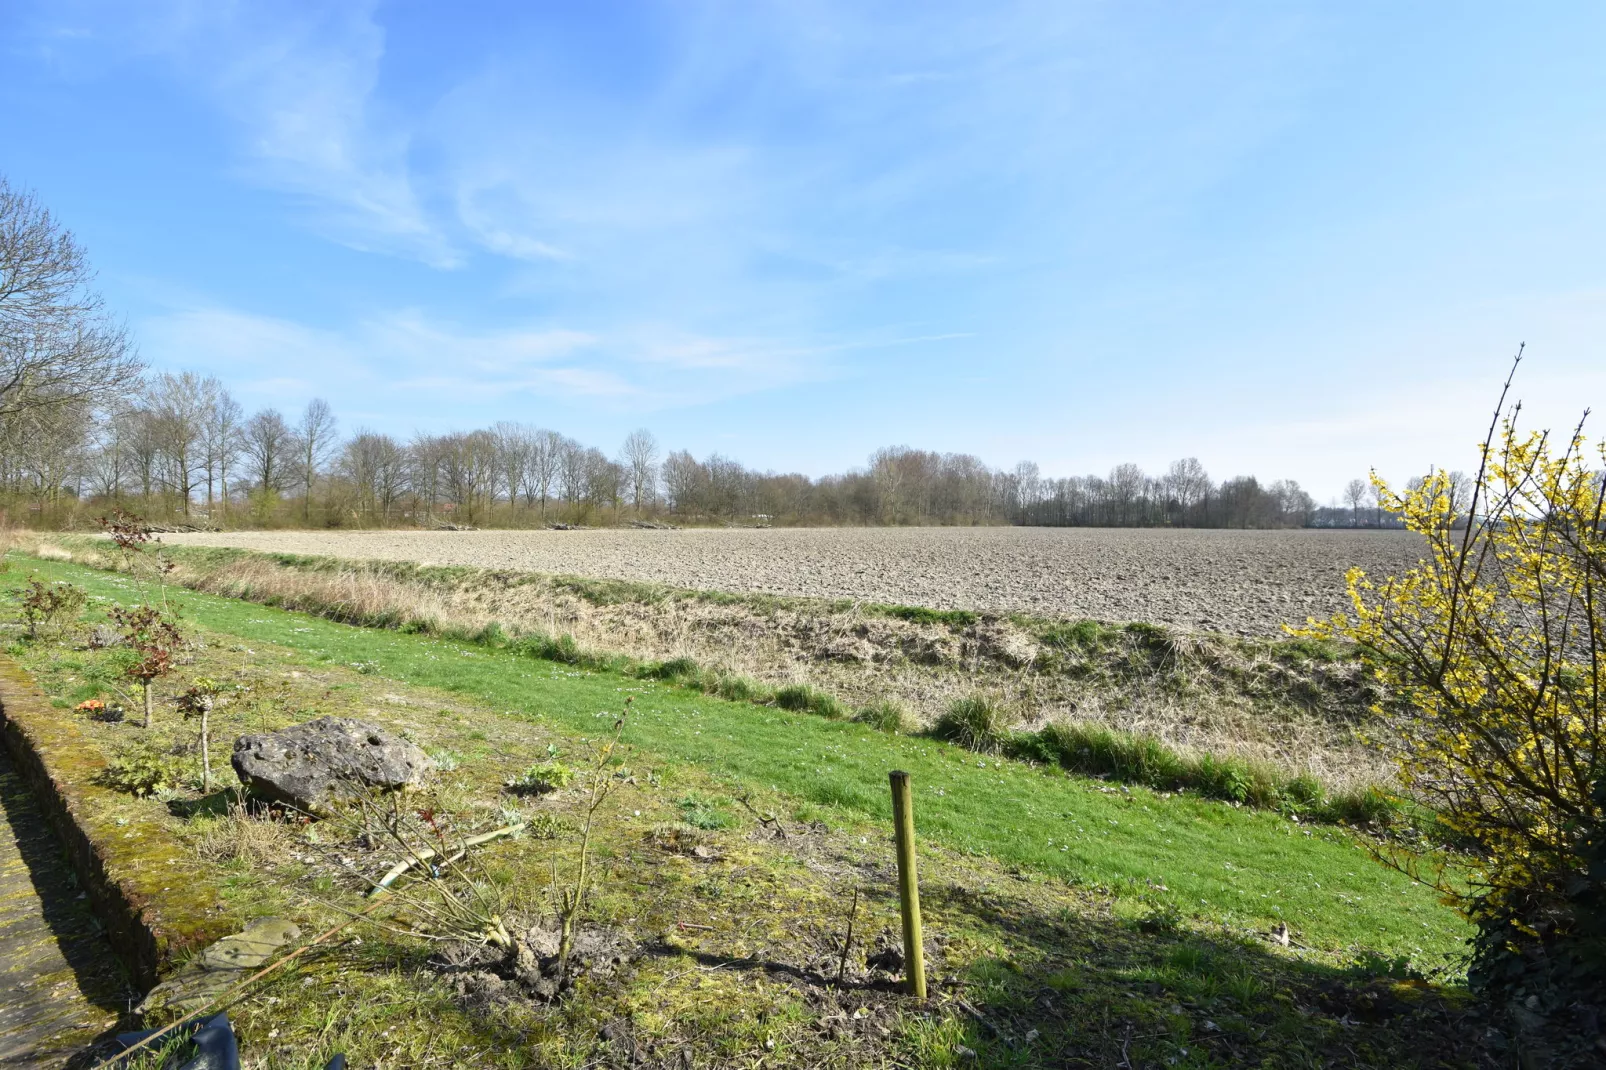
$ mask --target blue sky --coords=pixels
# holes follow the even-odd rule
[[[1393,477],[1467,462],[1517,342],[1530,346],[1518,388],[1536,422],[1565,424],[1606,391],[1606,4],[812,2],[512,3],[13,2],[0,6],[0,173],[36,190],[89,247],[109,301],[126,316],[150,364],[219,374],[248,408],[329,399],[346,428],[446,430],[517,418],[611,449],[635,426],[649,426],[664,445],[812,475],[847,468],[888,443],[973,452],[999,466],[1030,457],[1056,475],[1198,455],[1214,476],[1295,477],[1323,501],[1372,465]]]

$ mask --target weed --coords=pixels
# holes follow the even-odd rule
[[[711,831],[728,828],[734,823],[733,818],[721,808],[721,801],[700,793],[691,793],[677,800],[683,823],[693,828],[705,831]]]
[[[1139,932],[1151,935],[1159,935],[1174,936],[1182,931],[1182,914],[1178,907],[1170,902],[1152,906],[1147,913],[1136,920],[1135,926]]]
[[[137,796],[156,795],[175,790],[184,780],[188,771],[185,763],[146,740],[140,740],[128,746],[109,760],[96,779],[105,786]]]
[[[220,862],[242,862],[252,866],[275,865],[289,854],[295,840],[285,820],[267,815],[254,815],[238,801],[232,801],[224,816],[199,820],[194,831],[196,848],[202,857]]]
[[[526,820],[525,835],[538,840],[554,840],[567,833],[574,831],[572,824],[561,817],[547,812],[540,812]]]
[[[699,673],[699,665],[690,657],[679,657],[645,666],[640,674],[643,678],[660,680],[668,682],[675,682],[687,679],[694,679]]]
[[[554,759],[530,766],[518,776],[507,781],[506,788],[516,794],[549,794],[567,787],[575,780],[576,772],[569,766]]]
[[[458,769],[462,761],[462,755],[450,749],[444,748],[436,748],[427,752],[430,759],[434,762],[436,769],[442,772],[451,772]]]
[[[683,822],[665,822],[654,825],[645,836],[645,842],[654,847],[677,854],[692,854],[696,848],[705,845],[709,838],[705,829]]]

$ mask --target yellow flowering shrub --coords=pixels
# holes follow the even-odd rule
[[[1398,493],[1374,475],[1381,502],[1426,540],[1427,555],[1404,575],[1378,579],[1352,569],[1347,579],[1354,612],[1296,630],[1297,634],[1359,643],[1390,699],[1376,709],[1372,740],[1395,756],[1402,789],[1432,809],[1468,848],[1466,866],[1428,866],[1402,846],[1379,845],[1383,858],[1429,883],[1479,926],[1471,973],[1473,981],[1508,996],[1565,999],[1605,980],[1606,843],[1603,839],[1602,695],[1606,687],[1606,542],[1602,515],[1606,443],[1591,447],[1579,429],[1566,441],[1516,430],[1517,408],[1490,428],[1470,504],[1457,510],[1450,475],[1437,471]]]

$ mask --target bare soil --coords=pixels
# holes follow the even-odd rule
[[[1396,574],[1414,565],[1424,548],[1419,537],[1406,532],[1315,530],[1280,531],[1002,528],[884,528],[880,529],[739,529],[419,532],[415,531],[186,533],[162,536],[173,544],[241,547],[275,552],[469,566],[651,582],[686,588],[848,599],[869,602],[1118,621],[1143,621],[1187,629],[1242,635],[1280,635],[1282,625],[1347,609],[1343,575],[1353,565],[1375,575]]]

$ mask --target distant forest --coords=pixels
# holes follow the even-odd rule
[[[89,527],[94,516],[115,504],[158,522],[204,526],[318,527],[600,525],[663,522],[679,524],[1168,526],[1254,528],[1395,526],[1360,480],[1350,485],[1344,505],[1319,506],[1296,482],[1240,476],[1217,482],[1191,457],[1156,475],[1125,463],[1105,475],[1048,477],[1031,461],[1000,471],[973,456],[896,447],[878,450],[863,469],[820,477],[757,471],[716,453],[700,460],[684,450],[664,453],[648,431],[636,431],[612,454],[547,429],[511,423],[480,430],[399,438],[362,428],[342,437],[334,411],[316,399],[292,419],[271,408],[247,415],[218,380],[187,373],[131,377],[114,397],[88,396],[0,413],[0,487],[9,521],[45,527]]]

